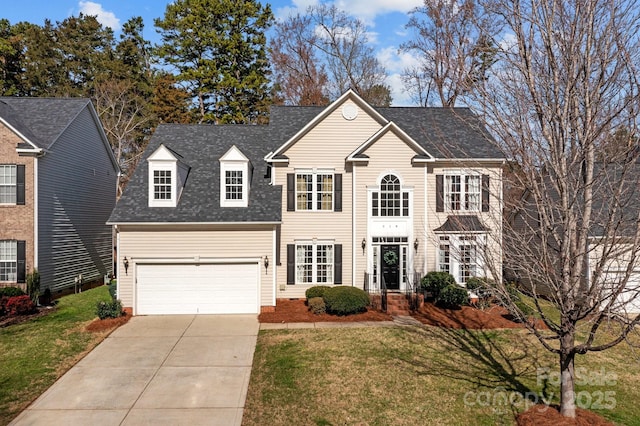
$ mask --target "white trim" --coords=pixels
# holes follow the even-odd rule
[[[116,298],[119,299],[121,298],[120,293],[120,284],[121,280],[120,271],[120,266],[121,262],[119,261],[120,257],[120,233],[115,225],[116,237],[116,254],[117,270],[115,271],[117,283],[116,288]],[[134,282],[131,284],[136,285],[135,279],[135,275],[132,277]],[[113,259],[113,246],[111,249],[112,255]]]
[[[7,122],[4,118],[0,117],[0,122],[1,122],[13,132],[17,135],[25,142],[32,146],[34,150],[41,152],[43,148],[40,148],[37,146],[30,140],[20,132],[14,127]]]
[[[356,210],[357,200],[355,188],[357,187],[356,180],[356,167],[353,167],[352,172],[352,185],[351,189],[352,195],[352,242],[351,246],[352,258],[352,286],[355,286],[356,278],[356,246],[357,224],[357,217]],[[344,179],[343,181],[343,194],[344,192]]]
[[[260,264],[263,258],[259,257],[248,257],[244,258],[240,257],[231,257],[229,258],[188,256],[190,257],[177,257],[163,258],[155,257],[151,258],[147,257],[130,257],[129,261],[137,265],[138,264],[221,264],[230,263],[237,264],[248,263],[246,264],[256,263]]]
[[[274,307],[276,306],[277,278],[277,261],[276,263],[277,257],[277,247],[276,243],[277,237],[277,227],[275,226],[273,227],[272,244],[272,255],[273,259],[271,260],[272,264],[272,303]],[[258,303],[262,306],[260,302]]]
[[[314,238],[310,239],[306,238],[307,239],[298,239],[294,240],[294,285],[300,286],[309,285],[335,285],[335,265],[336,261],[335,254],[335,248],[336,244],[335,239],[320,239]],[[321,282],[317,281],[318,275],[317,250],[318,246],[332,246],[331,275],[331,282]],[[309,245],[312,247],[311,264],[312,271],[311,278],[311,282],[298,282],[298,246],[302,245]]]
[[[33,251],[34,255],[33,260],[33,268],[38,268],[39,260],[38,250],[39,248],[39,204],[38,199],[39,195],[38,186],[39,188],[38,177],[38,160],[36,156],[33,160],[33,183],[34,225]],[[25,194],[25,202],[26,200],[26,192]],[[25,183],[25,189],[26,187],[26,181]]]
[[[265,158],[266,161],[280,161],[278,160],[273,160],[274,157],[284,152],[319,123],[334,111],[348,99],[352,101],[381,124],[385,124],[390,122],[385,118],[359,96],[354,91],[349,89],[335,101],[327,107],[319,114],[314,119],[309,122],[292,137],[272,153],[268,154]]]
[[[294,170],[295,202],[295,212],[330,212],[335,210],[335,175],[338,174],[333,168],[302,168]],[[311,209],[299,209],[297,202],[298,198],[297,177],[299,175],[312,175],[311,205]],[[331,207],[328,209],[318,209],[317,204],[319,200],[318,181],[318,176],[326,176],[331,175],[331,186],[332,190]]]
[[[359,161],[355,156],[362,153],[379,140],[383,136],[390,131],[392,132],[402,140],[413,148],[414,150],[430,157],[430,160],[422,160],[426,162],[434,162],[434,157],[429,153],[412,138],[392,121],[390,121],[362,144],[347,157],[346,161]]]

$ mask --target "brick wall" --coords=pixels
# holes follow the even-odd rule
[[[25,205],[0,205],[0,240],[11,239],[26,241],[26,273],[30,273],[34,266],[34,158],[30,157],[20,157],[16,152],[16,145],[23,141],[8,128],[4,124],[0,123],[0,164],[25,164]],[[9,284],[11,283],[0,283],[0,286]]]

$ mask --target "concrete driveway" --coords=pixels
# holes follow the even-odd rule
[[[259,324],[255,315],[201,315],[181,315],[177,316],[145,316],[135,317],[114,332],[43,394],[11,424],[18,425],[241,425]]]

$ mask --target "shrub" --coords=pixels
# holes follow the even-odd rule
[[[479,289],[485,288],[487,285],[483,279],[475,277],[472,277],[467,279],[466,283],[465,283],[467,290],[474,292]]]
[[[9,298],[6,296],[0,296],[0,316],[4,316],[6,313],[6,302],[7,302]]]
[[[37,304],[40,294],[40,276],[38,270],[34,268],[32,272],[27,275],[26,280],[27,292],[34,304]]]
[[[100,319],[113,318],[117,318],[123,315],[123,310],[121,301],[116,299],[117,300],[105,301],[99,301],[97,304],[96,314]]]
[[[326,313],[326,306],[323,298],[321,297],[313,297],[308,300],[308,302],[309,310],[315,314],[319,315],[322,314]]]
[[[116,300],[117,296],[117,280],[111,280],[109,284],[108,285],[108,291],[112,298],[112,300]]]
[[[308,302],[311,298],[322,297],[323,297],[325,292],[332,287],[328,286],[315,286],[306,290],[305,295]]]
[[[5,309],[6,313],[11,316],[21,315],[25,315],[34,312],[35,306],[31,299],[28,295],[22,295],[20,296],[16,296],[10,297],[6,300]]]
[[[4,296],[9,297],[21,296],[26,294],[21,288],[15,287],[0,287],[0,297]]]
[[[464,304],[468,303],[468,294],[467,290],[463,288],[456,284],[451,284],[446,286],[440,291],[438,296],[436,299],[437,304],[446,308],[457,308]]]
[[[365,311],[370,302],[368,294],[359,288],[346,286],[337,286],[335,287],[331,287],[326,290],[323,297],[326,307],[327,312],[339,315],[349,315]]]
[[[456,285],[455,278],[450,274],[446,272],[435,271],[431,271],[424,276],[421,281],[421,288],[425,291],[430,293],[432,298],[437,300],[442,289],[443,289],[449,285]]]

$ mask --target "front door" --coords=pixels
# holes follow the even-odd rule
[[[381,245],[380,250],[381,256],[380,254],[381,272],[387,289],[392,290],[400,290],[400,275],[399,271],[400,265],[400,250],[399,245]]]

